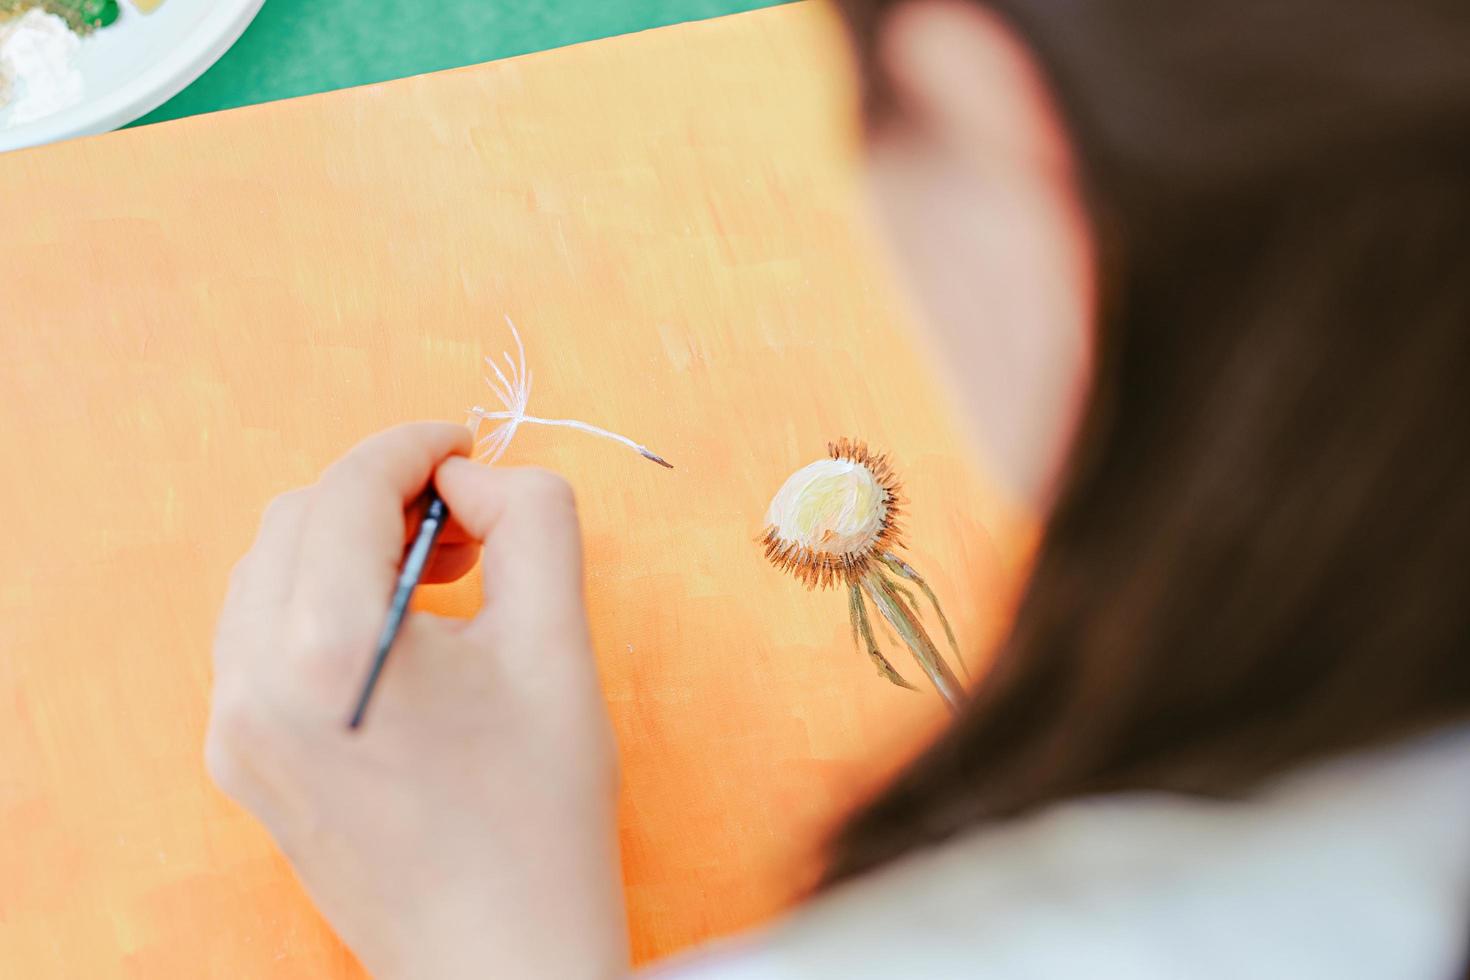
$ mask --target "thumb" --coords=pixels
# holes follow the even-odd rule
[[[541,469],[493,469],[461,457],[451,457],[438,466],[434,483],[454,518],[469,536],[483,544],[483,584],[486,606],[469,628],[476,630],[487,629],[531,640],[568,638],[585,639],[580,528],[571,486],[559,476]]]

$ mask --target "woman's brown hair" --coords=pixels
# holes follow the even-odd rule
[[[1044,69],[1071,140],[1100,255],[1103,290],[1095,371],[1085,415],[1013,626],[991,671],[954,727],[848,821],[832,844],[829,885],[971,828],[1082,794],[1147,789],[1229,796],[1316,758],[1385,742],[1470,716],[1470,142],[1470,4],[1463,0],[997,0],[984,4],[1007,21]],[[905,0],[839,0],[860,48],[871,127],[891,125],[905,113],[873,50],[886,14]]]

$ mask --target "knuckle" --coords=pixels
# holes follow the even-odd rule
[[[354,485],[376,477],[378,468],[369,454],[359,449],[351,452],[328,465],[321,475],[319,482],[320,486],[329,488]]]
[[[314,611],[299,611],[290,618],[286,639],[288,651],[293,657],[304,658],[326,655],[341,644],[341,631],[324,614]]]
[[[217,693],[211,714],[205,742],[205,764],[211,779],[222,789],[233,794],[240,790],[239,753],[259,744],[260,736],[256,710],[249,699],[234,691]]]
[[[318,611],[309,611],[292,615],[287,633],[287,653],[302,681],[314,689],[321,688],[339,694],[343,685],[351,682],[359,666],[370,651],[373,636],[360,627],[343,623]]]
[[[269,567],[273,553],[268,543],[282,538],[293,527],[299,525],[309,501],[309,489],[299,488],[279,495],[268,502],[262,513],[253,544],[232,566],[229,574],[228,585],[232,594],[246,586],[259,572]]]
[[[249,743],[252,732],[255,708],[248,698],[233,687],[217,691],[212,709],[209,728],[210,741],[222,744]]]
[[[227,582],[227,590],[232,593],[238,591],[245,582],[249,579],[252,565],[249,560],[249,552],[235,562],[230,569]]]
[[[297,488],[278,495],[268,502],[262,517],[262,524],[272,524],[291,519],[305,506],[309,493],[309,488]]]
[[[514,471],[513,491],[519,502],[549,511],[575,511],[576,503],[574,490],[568,481],[559,474],[541,468],[525,468]]]

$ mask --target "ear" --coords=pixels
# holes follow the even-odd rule
[[[871,128],[867,170],[874,202],[944,360],[950,366],[995,478],[1025,500],[1046,505],[1083,407],[1094,342],[1094,265],[1090,222],[1078,192],[1069,139],[1041,69],[1019,35],[977,0],[898,0],[877,28],[876,67],[888,86],[892,109]]]
[[[988,168],[1001,164],[997,151],[1026,169],[1071,173],[1068,139],[1044,76],[1028,48],[1004,20],[973,0],[906,0],[897,4],[879,26],[877,45],[879,67],[892,85],[904,125],[921,129],[926,136]]]

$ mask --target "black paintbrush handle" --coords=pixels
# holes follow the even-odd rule
[[[348,724],[349,730],[359,728],[390,651],[402,626],[412,594],[422,578],[435,544],[447,520],[447,506],[431,486],[428,493],[428,504],[417,533],[403,563],[369,673]]]

